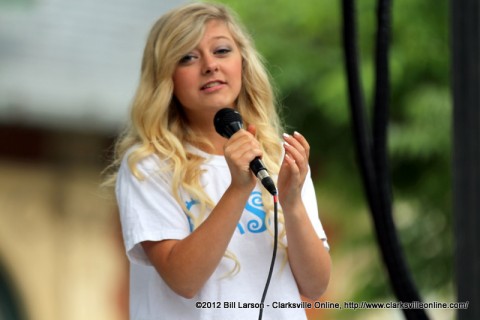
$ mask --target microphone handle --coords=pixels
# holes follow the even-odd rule
[[[265,166],[259,157],[256,157],[255,159],[250,162],[250,168],[254,174],[261,182],[264,187],[268,190],[270,194],[274,196],[277,195],[277,190],[274,183],[267,170]]]
[[[261,171],[267,171],[267,170],[261,159],[258,157],[255,158],[255,159],[251,161],[249,166],[250,168],[257,177]]]
[[[259,157],[257,157],[251,161],[249,166],[253,173],[259,179],[262,184],[273,196],[277,195],[277,191],[276,187],[265,166]],[[231,122],[227,124],[222,127],[223,130],[219,133],[223,136],[229,139],[230,137],[238,131],[243,128],[243,124],[240,117],[240,120]]]

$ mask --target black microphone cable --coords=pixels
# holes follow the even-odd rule
[[[274,240],[272,257],[268,274],[264,290],[262,295],[259,312],[259,316],[258,319],[261,320],[263,315],[264,304],[266,296],[272,276],[275,263],[277,250],[278,246],[278,197],[275,193],[275,195],[273,195],[274,207]]]
[[[278,245],[278,199],[277,190],[275,185],[267,170],[262,162],[260,158],[256,157],[250,164],[250,168],[268,192],[273,196],[274,208],[274,242],[271,262],[266,282],[261,300],[258,319],[261,320],[263,315],[264,304],[272,276],[275,263]],[[217,112],[214,118],[214,125],[217,132],[224,137],[229,138],[243,127],[243,123],[241,115],[236,111],[230,108],[223,108]]]

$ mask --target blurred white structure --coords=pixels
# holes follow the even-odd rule
[[[16,1],[0,2],[0,124],[12,123],[45,127],[68,128],[78,128],[106,132],[116,131],[124,124],[128,115],[128,109],[136,88],[144,45],[150,28],[159,16],[167,10],[186,1],[182,0],[85,0],[81,1],[67,0]]]

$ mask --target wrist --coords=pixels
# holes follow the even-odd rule
[[[236,192],[243,194],[244,193],[250,194],[255,187],[257,182],[257,180],[253,174],[253,173],[249,171],[249,175],[248,178],[242,179],[237,178],[235,180],[232,174],[232,179],[228,188],[229,189]]]
[[[279,202],[282,208],[283,212],[287,214],[287,215],[291,215],[301,211],[300,209],[304,207],[301,197],[292,197],[294,198],[287,197],[283,199],[279,196]]]
[[[247,185],[242,185],[230,184],[225,193],[230,194],[236,197],[244,197],[248,198],[250,195],[255,186],[255,184],[251,185],[253,186]]]

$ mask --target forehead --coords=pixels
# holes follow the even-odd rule
[[[225,39],[229,40],[234,41],[233,37],[227,25],[224,21],[220,20],[210,20],[205,24],[205,28],[203,36],[200,42],[199,43],[212,41],[218,39]]]

